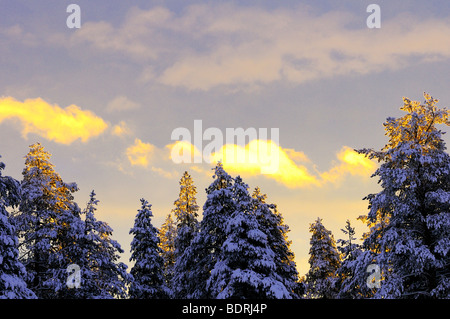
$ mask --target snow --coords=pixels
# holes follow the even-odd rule
[[[303,284],[298,283],[298,275],[287,235],[289,230],[275,204],[268,204],[258,188],[250,195],[249,188],[240,176],[231,177],[220,163],[214,168],[213,180],[207,189],[201,222],[197,221],[198,206],[195,198],[196,190],[187,171],[180,181],[180,194],[160,231],[152,225],[151,205],[143,198],[131,231],[131,261],[135,263],[128,274],[126,264],[117,261],[124,249],[111,238],[113,231],[106,223],[96,219],[95,212],[99,203],[93,190],[87,207],[83,212],[73,200],[73,193],[79,189],[75,183],[65,183],[54,170],[48,155],[39,144],[33,145],[27,157],[22,182],[1,174],[5,166],[0,161],[0,298],[34,298],[33,288],[40,298],[72,297],[77,298],[265,298],[285,299],[303,297],[312,298],[398,298],[406,296],[448,298],[450,293],[449,265],[450,237],[450,157],[445,151],[445,145],[435,124],[447,124],[448,112],[436,108],[434,99],[428,98],[424,106],[406,99],[403,109],[408,114],[399,118],[388,118],[385,124],[389,143],[380,151],[362,148],[359,152],[382,163],[373,175],[379,179],[381,190],[364,198],[369,201],[369,212],[363,219],[369,228],[362,245],[357,244],[349,220],[343,232],[348,239],[338,241],[342,246],[337,247],[332,232],[326,229],[320,218],[310,225],[310,269]],[[81,289],[69,290],[66,286],[66,266],[76,262],[82,274]],[[368,287],[368,269],[375,264],[383,277],[381,288]],[[7,212],[12,207],[18,211],[12,219]],[[19,246],[25,253],[19,257]]]

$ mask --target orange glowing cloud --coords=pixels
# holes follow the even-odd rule
[[[376,168],[376,163],[370,160],[363,155],[356,152],[352,149],[346,146],[345,146],[337,153],[337,157],[340,163],[329,170],[321,174],[321,177],[324,182],[329,182],[336,183],[340,181],[344,176],[349,174],[351,175],[364,177],[369,176],[374,172]]]
[[[119,136],[120,137],[128,135],[132,134],[131,133],[131,131],[127,124],[123,121],[120,121],[119,124],[114,125],[112,128],[111,134],[115,136]]]
[[[373,173],[376,168],[376,164],[362,155],[357,153],[352,149],[346,146],[342,147],[337,154],[338,161],[327,171],[323,172],[312,172],[304,165],[299,163],[311,164],[311,162],[303,152],[296,151],[292,149],[285,149],[277,145],[271,141],[259,140],[253,140],[244,147],[233,144],[226,144],[216,153],[212,154],[212,162],[222,161],[225,169],[231,173],[245,175],[258,175],[262,173],[267,178],[273,179],[289,188],[316,187],[322,187],[329,184],[338,184],[346,175],[351,175],[364,177],[368,177]]]
[[[202,152],[192,144],[187,141],[175,141],[175,143],[166,145],[166,148],[171,151],[169,157],[174,163],[178,164],[183,162],[186,163],[192,163],[196,162],[196,159],[200,159],[201,162]]]
[[[140,139],[136,138],[134,144],[130,146],[126,149],[126,154],[131,165],[146,167],[149,165],[151,158],[155,151],[155,146],[149,143],[142,142]]]
[[[73,104],[63,108],[57,105],[52,105],[40,98],[32,99],[27,99],[23,102],[18,101],[11,97],[0,97],[0,125],[3,121],[10,120],[18,120],[21,125],[21,134],[26,139],[29,133],[33,133],[55,142],[68,145],[78,139],[86,143],[90,138],[100,135],[109,126],[104,120],[88,110],[83,110],[78,106]]]
[[[209,164],[221,162],[227,172],[234,175],[251,176],[262,176],[273,180],[289,188],[324,187],[331,184],[339,184],[348,175],[357,176],[367,178],[373,173],[377,164],[347,146],[343,146],[336,154],[337,160],[333,162],[331,168],[322,172],[316,170],[314,164],[303,152],[281,147],[272,140],[266,140],[254,139],[245,145],[227,144],[217,147],[217,151],[210,153],[200,150],[188,141],[176,141],[175,143],[166,145],[164,149],[160,149],[148,143],[144,143],[137,138],[134,144],[127,149],[126,153],[131,164],[148,168],[151,160],[170,160],[175,164],[196,164],[192,169],[199,172],[211,173],[196,165],[200,163]]]
[[[222,161],[225,169],[231,173],[245,175],[263,174],[269,178],[274,179],[288,187],[292,188],[310,186],[319,186],[320,182],[317,177],[311,174],[305,166],[297,164],[293,159],[301,160],[303,162],[309,161],[304,153],[289,149],[283,149],[271,140],[262,140],[256,139],[251,141],[244,147],[233,144],[225,144],[217,153],[211,154],[212,162]]]

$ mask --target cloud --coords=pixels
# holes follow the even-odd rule
[[[158,58],[161,53],[171,40],[160,34],[161,30],[167,29],[171,24],[173,13],[166,8],[158,7],[148,10],[142,10],[135,7],[132,7],[127,14],[124,21],[121,26],[116,27],[105,21],[96,22],[92,21],[87,22],[71,36],[69,43],[70,47],[87,44],[93,48],[108,52],[120,52],[134,59],[141,60],[149,60]]]
[[[355,17],[347,13],[327,13],[320,16],[313,16],[300,9],[290,12],[286,10],[270,11],[251,9],[240,10],[236,7],[222,14],[216,12],[215,19],[205,27],[204,36],[212,37],[217,45],[212,45],[208,52],[199,51],[181,57],[165,70],[159,80],[167,85],[184,87],[193,90],[207,90],[220,85],[240,85],[263,84],[283,80],[296,83],[337,76],[378,72],[387,69],[395,70],[416,63],[428,62],[432,58],[436,60],[448,59],[450,55],[450,47],[445,45],[450,29],[450,23],[437,20],[419,20],[411,16],[401,16],[389,21],[383,21],[383,27],[375,33],[362,23],[360,28],[354,29],[347,27],[349,21],[354,21]],[[422,43],[417,45],[417,39]]]
[[[119,124],[114,125],[112,128],[111,134],[117,136],[121,137],[123,136],[130,135],[131,133],[131,131],[127,124],[126,125],[125,121],[120,121]]]
[[[126,150],[126,154],[130,164],[134,166],[138,166],[147,167],[149,164],[153,154],[155,153],[155,146],[149,143],[143,143],[140,139],[136,138],[133,145],[129,146]]]
[[[134,144],[129,146],[126,150],[125,153],[129,163],[133,166],[141,168],[155,172],[163,177],[172,179],[179,177],[179,172],[170,168],[171,162],[168,154],[169,147],[159,148],[153,144],[144,142],[138,138],[135,138]],[[115,165],[122,171],[125,172],[124,163],[119,163]]]
[[[349,175],[367,178],[376,170],[376,164],[347,146],[343,146],[336,155],[336,159],[329,170],[321,172],[314,168],[314,164],[303,152],[281,147],[270,140],[264,140],[254,139],[244,146],[233,144],[226,144],[208,157],[188,141],[177,142],[166,146],[171,155],[171,159],[177,164],[181,162],[194,164],[194,153],[205,163],[213,163],[222,162],[225,168],[229,173],[248,177],[261,176],[275,181],[289,188],[322,187],[329,185],[338,185]]]
[[[95,137],[104,132],[108,125],[104,120],[88,110],[83,110],[78,106],[73,104],[63,108],[57,105],[52,105],[40,98],[32,99],[27,99],[23,102],[18,101],[11,97],[0,97],[0,123],[6,120],[18,120],[21,124],[21,134],[26,139],[29,133],[33,133],[55,142],[68,145],[78,139],[86,143],[90,138]]]
[[[129,10],[123,22],[118,27],[104,21],[84,23],[82,28],[70,35],[71,46],[85,44],[96,50],[110,54],[119,53],[141,62],[149,62],[138,80],[195,90],[209,90],[218,86],[230,86],[242,89],[282,81],[297,83],[338,76],[365,74],[408,67],[415,64],[446,60],[450,58],[448,39],[450,32],[450,20],[443,18],[423,18],[408,14],[401,14],[383,21],[381,29],[374,30],[367,28],[364,14],[336,11],[319,14],[302,5],[288,9],[268,9],[230,4],[192,4],[180,13],[175,13],[166,8],[157,7],[146,10],[135,8]]]
[[[1,28],[0,31],[0,35],[2,35],[10,39],[19,41],[26,46],[36,46],[39,44],[39,40],[37,35],[30,32],[26,32],[22,26],[18,24],[5,28]]]
[[[359,176],[363,177],[367,177],[373,174],[376,168],[376,163],[366,158],[363,154],[359,154],[349,147],[343,146],[337,154],[338,163],[329,170],[320,174],[321,178],[324,183],[330,182],[335,184],[339,182],[347,175]]]
[[[182,140],[183,141],[177,141],[172,144],[165,145],[165,148],[170,151],[169,159],[170,159],[177,164],[182,162],[187,163],[194,163],[196,158],[200,159],[202,162],[202,154],[200,150],[192,144],[190,142]]]
[[[121,95],[116,97],[108,103],[106,109],[109,113],[118,112],[128,111],[140,108],[140,104],[130,100],[125,96]]]
[[[286,186],[291,188],[309,186],[319,186],[320,182],[317,177],[311,174],[305,166],[295,163],[293,159],[289,157],[289,153],[296,159],[301,158],[304,162],[306,157],[303,153],[294,151],[290,149],[287,152],[275,143],[269,140],[264,140],[254,139],[243,147],[235,144],[226,144],[216,153],[211,156],[212,162],[222,161],[225,169],[231,173],[243,175],[258,175],[262,173],[267,177],[275,180]]]

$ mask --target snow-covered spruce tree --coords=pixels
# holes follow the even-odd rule
[[[199,223],[197,219],[199,206],[197,205],[196,198],[196,194],[197,192],[191,177],[187,172],[184,173],[180,181],[180,191],[178,199],[174,203],[175,207],[172,211],[176,218],[176,235],[174,244],[175,248],[174,254],[175,258],[174,273],[171,286],[175,297],[180,298],[184,298],[186,294],[186,287],[188,278],[186,275],[190,270],[189,265],[186,264],[186,260],[183,258],[183,254],[190,246],[192,241],[199,229]]]
[[[215,168],[214,180],[206,190],[207,198],[203,207],[203,217],[200,226],[200,230],[193,239],[191,245],[186,249],[181,258],[185,260],[185,269],[191,269],[186,275],[187,279],[185,289],[185,298],[198,298],[203,299],[212,297],[211,292],[206,289],[206,284],[212,270],[219,256],[224,242],[226,238],[226,224],[232,213],[235,211],[232,187],[233,181],[230,175],[226,173],[221,163],[218,163]]]
[[[339,239],[338,238],[337,243],[341,245],[338,248],[338,249],[342,255],[342,259],[345,260],[349,259],[354,260],[355,258],[355,253],[360,247],[361,246],[355,243],[356,239],[355,234],[355,228],[351,226],[351,222],[347,218],[345,228],[340,230],[346,235],[347,235],[347,239]]]
[[[345,282],[339,282],[338,288],[341,290],[337,298],[345,298],[364,299],[373,298],[378,288],[377,277],[373,275],[374,267],[378,266],[375,259],[380,250],[380,246],[378,242],[383,229],[385,228],[388,222],[388,218],[378,215],[376,220],[372,223],[366,216],[362,215],[357,218],[367,225],[370,230],[367,233],[363,234],[363,243],[360,248],[352,255],[356,257],[355,260],[344,262],[346,268],[352,275],[345,278]],[[341,276],[343,269],[342,266],[338,273]],[[369,237],[373,237],[371,241],[366,240]]]
[[[78,256],[76,264],[80,267],[80,272],[81,278],[80,287],[76,289],[70,289],[67,297],[72,298],[99,299],[124,298],[127,296],[126,291],[127,286],[130,281],[130,276],[126,271],[127,267],[124,263],[118,262],[120,256],[119,253],[123,253],[121,246],[115,241],[111,239],[113,230],[105,222],[98,220],[95,216],[98,203],[95,192],[92,190],[86,209],[82,212],[85,216],[83,227],[82,235],[77,241],[77,248]]]
[[[248,186],[237,176],[232,188],[235,209],[227,221],[225,232],[226,239],[222,246],[216,262],[207,283],[207,288],[212,298],[227,299],[280,299],[291,298],[291,295],[282,282],[282,278],[276,273],[275,256],[268,242],[268,236],[260,230],[254,208],[252,199],[248,191]]]
[[[77,185],[65,183],[50,163],[50,154],[38,143],[30,146],[30,150],[26,157],[21,186],[21,196],[20,211],[13,218],[20,241],[19,247],[21,260],[26,268],[28,275],[27,282],[28,286],[40,298],[58,298],[66,286],[67,275],[66,270],[68,265],[74,263],[72,254],[76,248],[76,242],[82,223],[79,215],[80,211],[73,199],[73,194],[77,189]]]
[[[318,218],[314,223],[310,224],[310,231],[312,234],[310,242],[310,257],[309,259],[310,269],[306,275],[307,298],[319,298],[330,299],[336,297],[336,291],[335,286],[337,277],[336,276],[336,272],[340,265],[340,255],[336,247],[336,244],[332,233],[323,226],[322,219]]]
[[[163,260],[163,267],[164,283],[170,291],[171,289],[172,279],[174,275],[175,255],[175,240],[177,236],[176,230],[176,225],[172,218],[172,214],[170,212],[161,227],[158,234],[159,238],[159,246],[161,249],[161,253]]]
[[[342,257],[342,261],[337,273],[337,281],[336,286],[338,291],[337,298],[342,299],[357,299],[362,298],[359,287],[353,285],[353,278],[357,269],[356,266],[357,265],[356,260],[361,253],[361,248],[359,244],[355,243],[356,239],[355,234],[355,228],[351,226],[350,220],[347,219],[345,228],[340,230],[348,237],[345,239],[338,239],[337,242],[339,244],[338,249]]]
[[[130,260],[135,262],[130,272],[133,277],[133,280],[130,286],[129,293],[130,298],[135,299],[157,299],[166,298],[168,292],[165,286],[165,281],[163,273],[164,260],[162,256],[162,250],[159,246],[158,230],[152,224],[151,219],[153,216],[151,209],[151,205],[145,199],[141,199],[141,206],[136,216],[134,226],[130,231],[133,236],[131,247],[131,256]]]
[[[266,203],[267,194],[261,194],[259,187],[256,187],[252,195],[253,207],[258,223],[260,230],[267,236],[267,240],[271,250],[275,253],[275,271],[282,280],[283,283],[290,293],[291,297],[295,299],[304,294],[304,288],[303,284],[299,283],[298,273],[294,259],[294,254],[290,248],[291,242],[287,237],[290,228],[284,222],[282,215],[278,212],[275,204],[270,204]]]
[[[81,233],[77,239],[77,244],[73,256],[73,263],[80,267],[80,286],[76,288],[71,287],[66,289],[61,297],[67,299],[67,298],[78,299],[94,299],[105,294],[101,293],[100,281],[101,283],[98,261],[96,260],[97,252],[99,248],[98,244],[100,241],[99,234],[95,231],[98,227],[98,222],[94,216],[98,202],[95,197],[95,193],[93,190],[90,194],[90,199],[85,209],[82,213],[85,217],[82,227]]]
[[[450,125],[448,110],[436,107],[437,100],[424,92],[425,103],[403,98],[404,105],[400,109],[407,113],[401,118],[388,118],[384,125],[389,142],[380,152],[369,149],[363,149],[358,152],[382,163],[372,177],[378,176],[382,189],[379,193],[368,195],[369,207],[367,222],[371,228],[364,241],[364,248],[372,254],[372,261],[381,268],[381,286],[375,293],[374,298],[450,298],[450,157],[446,150],[446,146],[441,137],[443,133],[435,126],[439,124]],[[365,253],[359,259],[371,260]]]
[[[72,264],[78,264],[82,261],[80,252],[79,241],[83,236],[84,227],[84,223],[81,217],[81,210],[77,204],[72,200],[67,203],[67,208],[59,214],[58,219],[59,228],[56,242],[59,243],[59,251],[55,254],[51,255],[55,261],[55,265],[51,271],[53,279],[55,293],[49,297],[54,298],[79,298],[73,289],[69,289],[67,284],[68,274],[68,266]]]
[[[18,240],[15,229],[9,220],[9,214],[6,208],[11,207],[18,206],[20,199],[19,182],[8,176],[2,176],[2,171],[5,167],[4,163],[0,161],[0,299],[27,299],[36,298],[35,294],[28,288],[24,279],[26,276],[26,270],[22,263],[19,261]]]

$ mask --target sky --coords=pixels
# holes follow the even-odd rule
[[[205,188],[212,182],[214,162],[222,159],[225,169],[233,176],[241,175],[252,191],[257,185],[279,209],[290,228],[289,236],[300,276],[308,272],[309,225],[319,217],[338,240],[348,218],[356,228],[358,239],[366,229],[356,218],[368,212],[364,196],[379,191],[376,178],[370,178],[379,164],[355,154],[354,149],[368,148],[381,149],[387,142],[383,125],[385,118],[401,116],[402,97],[423,101],[423,92],[429,92],[444,107],[450,105],[450,3],[446,1],[189,1],[70,1],[42,0],[38,1],[0,0],[0,154],[6,166],[5,174],[20,179],[28,146],[39,141],[52,156],[52,163],[65,182],[77,182],[79,189],[74,198],[84,208],[91,190],[95,190],[99,204],[97,216],[114,228],[114,237],[125,251],[121,261],[128,263],[131,238],[129,234],[142,197],[152,204],[155,226],[160,227],[178,196],[180,178],[186,169],[191,175],[198,190],[197,201],[201,208],[206,198]],[[380,8],[380,28],[369,28],[367,6],[375,2]],[[250,134],[243,144],[226,138],[227,128],[236,131],[240,128]],[[80,28],[69,28],[75,12],[66,8],[73,2],[80,8]],[[235,151],[236,161],[223,159],[227,151]],[[187,155],[191,163],[180,163],[180,154]],[[267,169],[267,163],[276,165],[276,169]]]

